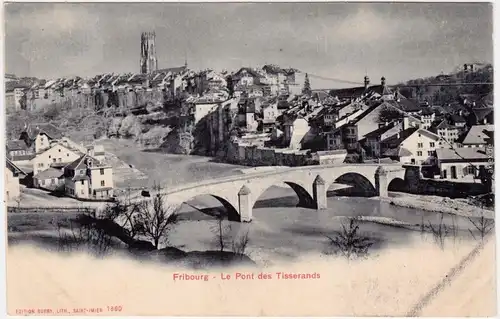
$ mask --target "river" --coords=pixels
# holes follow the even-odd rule
[[[395,206],[375,198],[335,196],[335,190],[341,186],[333,184],[329,190],[328,209],[319,211],[295,207],[299,200],[293,190],[287,186],[272,186],[261,195],[254,207],[252,224],[245,224],[225,222],[230,229],[228,237],[235,237],[239,233],[248,230],[251,242],[249,246],[258,260],[275,260],[280,256],[295,258],[308,253],[322,253],[328,245],[327,235],[331,235],[342,228],[343,217],[367,216],[388,218],[413,225],[413,229],[404,228],[370,221],[360,223],[360,232],[376,240],[375,248],[381,249],[388,246],[412,245],[419,242],[421,236],[413,236],[420,234],[418,225],[431,223],[435,228],[445,225],[449,230],[454,229],[454,238],[467,241],[472,239],[469,230],[475,228],[467,218],[457,216]],[[213,162],[209,157],[167,154],[140,150],[132,141],[111,139],[99,141],[108,151],[113,153],[126,163],[131,165],[147,175],[145,179],[122,183],[132,186],[150,186],[155,182],[161,181],[162,185],[169,187],[218,177],[242,174],[248,167]],[[178,224],[169,237],[169,244],[187,250],[202,250],[218,248],[214,235],[214,218],[193,209],[221,209],[220,203],[212,196],[198,196],[180,209],[184,221]]]
[[[228,238],[236,237],[248,231],[250,242],[251,257],[263,262],[275,261],[280,259],[289,260],[299,259],[307,255],[321,255],[328,251],[330,242],[327,236],[333,237],[347,221],[342,217],[373,216],[374,221],[361,221],[359,227],[359,233],[374,240],[373,251],[379,251],[387,248],[408,247],[435,240],[427,225],[432,224],[435,229],[447,227],[448,231],[447,238],[453,238],[454,243],[463,243],[472,244],[473,240],[469,230],[475,230],[474,226],[468,218],[453,215],[395,206],[374,198],[333,196],[334,191],[329,191],[328,209],[318,210],[296,207],[298,199],[291,188],[273,186],[262,195],[254,206],[252,223],[241,223],[225,222],[228,228]],[[193,207],[204,209],[210,208],[223,209],[217,201],[209,196],[199,196],[182,207],[179,212],[184,216],[185,223],[179,223],[170,239],[171,244],[184,247],[189,250],[214,249],[217,245],[213,231],[215,223],[213,217],[194,211]],[[388,220],[408,223],[407,228],[389,223],[383,223]],[[427,226],[427,232],[420,232],[421,223]],[[188,243],[185,235],[190,233]]]

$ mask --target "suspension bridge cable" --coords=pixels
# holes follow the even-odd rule
[[[446,86],[464,86],[487,85],[494,85],[494,82],[462,82],[458,83],[439,83],[417,84],[392,84],[394,85],[389,84],[386,86],[393,87],[423,87]],[[302,73],[308,74],[309,77],[327,80],[334,82],[338,82],[342,83],[358,85],[364,85],[364,83],[341,79],[328,77],[300,71]]]

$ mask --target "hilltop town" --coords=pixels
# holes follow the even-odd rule
[[[478,73],[492,79],[492,65],[465,64],[456,74],[434,76],[433,85],[439,89],[425,95],[420,88],[427,88],[423,80],[401,85],[390,85],[385,77],[373,81],[367,74],[357,87],[339,89],[317,90],[311,88],[309,75],[299,70],[270,64],[259,67],[243,67],[235,71],[191,70],[188,65],[159,69],[155,51],[156,34],[144,32],[141,37],[141,65],[138,73],[107,73],[88,78],[78,77],[52,79],[18,78],[14,75],[6,75],[6,108],[8,117],[7,164],[12,173],[13,185],[7,192],[7,198],[12,200],[19,196],[18,175],[23,183],[78,199],[91,200],[111,200],[114,195],[116,169],[110,160],[112,156],[98,141],[103,138],[133,139],[141,149],[153,149],[166,153],[191,154],[210,156],[221,162],[252,166],[293,166],[350,163],[399,163],[419,166],[423,176],[431,179],[472,181],[482,179],[493,158],[488,153],[494,131],[492,86],[483,84],[474,90],[456,90],[443,98],[446,86],[459,81],[471,81]]]

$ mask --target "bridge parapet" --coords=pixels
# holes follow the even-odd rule
[[[361,175],[373,185],[380,196],[387,196],[387,188],[391,180],[396,177],[404,178],[404,168],[398,164],[352,164],[334,165],[324,165],[296,167],[292,167],[275,171],[259,172],[209,180],[184,185],[160,192],[171,205],[179,205],[200,195],[211,195],[217,199],[234,215],[238,215],[239,221],[250,221],[252,217],[252,208],[262,193],[272,186],[286,184],[292,188],[299,198],[299,206],[320,209],[327,209],[327,191],[330,185],[340,177],[346,174],[354,174]],[[145,200],[138,193],[136,200]],[[150,196],[156,196],[157,192],[151,192]]]

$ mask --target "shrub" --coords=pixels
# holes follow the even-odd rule
[[[132,137],[137,137],[142,131],[142,127],[138,119],[133,115],[127,115],[129,116],[125,117],[121,123],[121,126],[118,132],[119,136],[127,138]]]
[[[368,253],[369,248],[375,243],[369,238],[359,234],[359,224],[354,218],[350,218],[348,227],[344,224],[342,224],[342,230],[333,237],[326,236],[329,240],[334,249],[334,253],[341,255],[349,259],[359,257],[365,257]]]

